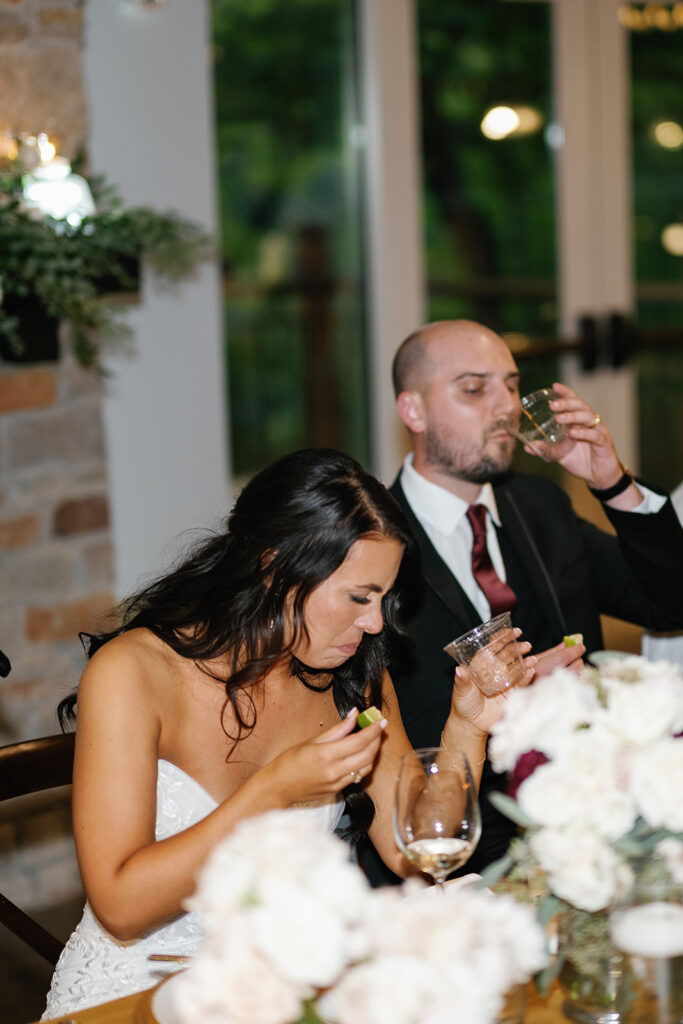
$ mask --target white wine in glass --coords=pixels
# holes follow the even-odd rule
[[[466,757],[461,753],[454,753],[438,748],[422,748],[407,753],[401,760],[394,807],[394,834],[398,847],[408,860],[441,885],[449,874],[467,861],[477,844],[481,831],[481,821],[476,791]]]

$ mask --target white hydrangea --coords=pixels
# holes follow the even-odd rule
[[[316,822],[294,811],[272,811],[267,815],[246,819],[214,851],[199,874],[195,894],[186,901],[186,908],[200,912],[206,934],[222,930],[226,916],[244,907],[246,903],[259,903],[262,898],[262,890],[267,894],[280,885],[299,888],[309,893],[349,921],[360,913],[368,886],[362,874],[348,861],[348,849],[344,843],[319,828]],[[322,875],[321,863],[327,866]]]
[[[651,663],[642,658],[634,657],[608,663],[611,671],[602,673],[601,680],[607,695],[608,706],[601,711],[596,720],[602,720],[605,727],[626,744],[642,747],[666,735],[674,734],[683,728],[683,679],[676,665],[665,661]]]
[[[550,676],[539,679],[530,687],[514,689],[506,695],[505,715],[492,727],[489,745],[489,754],[493,768],[499,772],[511,770],[521,755],[535,748],[551,759],[561,751],[571,733],[582,724],[594,718],[599,705],[597,691],[568,669],[558,669]]]
[[[425,961],[415,957],[394,955],[385,955],[359,965],[348,971],[338,984],[319,1000],[319,1010],[325,1020],[333,1021],[337,1024],[357,1024],[362,1021],[366,1024],[411,1024],[415,1021],[423,1019],[421,1011],[434,986],[433,968]]]
[[[347,845],[325,831],[313,820],[294,811],[275,811],[243,821],[215,850],[198,876],[197,890],[186,906],[200,914],[205,935],[202,951],[178,980],[179,1006],[187,1006],[187,1016],[180,1015],[180,1024],[193,1024],[199,1011],[203,1021],[215,1019],[216,1024],[285,1024],[300,1017],[302,1001],[336,980],[358,948],[357,926],[361,920],[369,888],[363,874],[349,861]]]
[[[254,946],[283,978],[292,983],[320,987],[331,985],[346,966],[350,951],[348,931],[345,920],[331,908],[301,888],[279,886],[273,888],[260,905],[249,915],[251,927],[249,937]]]
[[[238,935],[232,935],[233,941],[207,945],[192,961],[189,968],[174,978],[174,1009],[178,1024],[195,1024],[199,1019],[204,1024],[290,1024],[298,1018],[305,993],[285,981]]]
[[[683,832],[683,738],[668,738],[652,744],[635,755],[631,767],[631,791],[640,815],[653,828],[664,828],[672,832]]]
[[[418,881],[407,882],[400,889],[370,890],[360,870],[349,862],[345,845],[319,830],[319,826],[288,812],[272,812],[241,824],[216,850],[201,873],[196,894],[188,903],[201,914],[206,932],[202,948],[186,970],[174,979],[177,1024],[182,1024],[286,1024],[300,1018],[306,1000],[317,999],[317,1012],[334,1024],[414,1024],[451,1024],[454,1017],[472,1024],[492,1024],[500,1012],[508,988],[526,980],[546,963],[543,933],[527,906],[464,886],[450,886],[437,895]]]
[[[530,838],[531,849],[549,876],[549,884],[553,893],[578,908],[591,912],[606,908],[619,892],[625,892],[632,880],[630,868],[621,859],[611,845],[590,829],[571,827],[566,829],[542,829]]]
[[[369,940],[368,959],[351,967],[334,987],[321,999],[319,1007],[324,1018],[339,1024],[411,1024],[418,1019],[424,1024],[452,1024],[453,1020],[467,1020],[469,1024],[485,1024],[497,1018],[509,987],[524,980],[547,963],[543,933],[536,923],[531,910],[508,897],[498,897],[469,888],[448,887],[436,898],[407,883],[402,889],[374,892],[366,923]]]
[[[616,838],[629,832],[636,820],[636,808],[629,792],[620,785],[620,753],[616,744],[598,730],[586,729],[572,734],[557,758],[539,767],[520,786],[517,797],[520,807],[534,821],[540,825],[556,828],[572,825],[595,829],[600,836]]]

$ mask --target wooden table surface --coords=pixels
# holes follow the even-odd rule
[[[151,1012],[151,998],[154,988],[143,992],[102,1004],[67,1016],[53,1019],[54,1024],[154,1024],[154,1018]],[[561,1011],[562,995],[557,986],[553,986],[548,997],[542,998],[537,992],[532,983],[527,988],[524,1024],[567,1024],[567,1019]]]

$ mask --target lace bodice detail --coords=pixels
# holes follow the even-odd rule
[[[104,929],[86,902],[82,918],[67,942],[54,973],[43,1019],[71,1014],[81,1009],[151,987],[167,974],[177,969],[177,965],[151,962],[147,959],[150,953],[167,953],[190,955],[196,952],[202,937],[199,921],[194,913],[182,913],[162,926],[152,929],[136,941],[120,942]],[[216,808],[216,802],[197,782],[174,764],[161,759],[158,763],[156,837],[158,841],[181,832],[200,820]],[[299,806],[291,810],[293,814],[314,814],[328,830],[335,830],[343,809],[343,801],[334,799],[324,804]]]

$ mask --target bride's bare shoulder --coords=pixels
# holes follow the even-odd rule
[[[172,649],[147,629],[137,628],[123,633],[109,641],[95,653],[84,670],[79,689],[99,689],[115,684],[118,689],[143,688],[148,693],[161,683],[166,684],[173,676],[172,665],[179,658]]]

